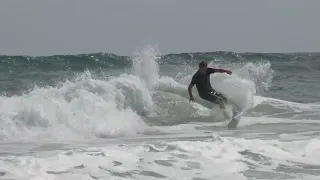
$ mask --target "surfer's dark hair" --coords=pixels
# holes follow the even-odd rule
[[[202,60],[199,64],[199,68],[203,67],[207,67],[207,63],[203,61]]]

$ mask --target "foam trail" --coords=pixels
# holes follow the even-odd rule
[[[247,110],[255,106],[254,98],[258,90],[267,88],[271,82],[272,76],[272,70],[269,61],[265,63],[258,63],[254,64],[250,63],[239,66],[233,66],[231,69],[233,73],[232,75],[228,75],[223,73],[216,73],[213,75],[211,75],[211,83],[213,88],[219,92],[223,94],[231,101],[243,110]],[[175,79],[178,83],[174,83],[169,77],[167,78],[161,77],[161,87],[157,87],[160,89],[168,92],[177,93],[183,96],[188,97],[186,89],[187,86],[191,80],[192,76],[196,71],[196,68],[193,67],[193,72],[180,73]],[[216,61],[213,67],[213,61],[207,66],[211,67],[220,68],[230,69],[223,66],[219,67],[220,66]],[[201,101],[199,97],[195,100],[208,107],[209,107],[206,103]],[[193,92],[196,98],[198,95],[198,94],[194,88]]]
[[[239,68],[235,69],[235,72],[238,76],[252,81],[256,86],[257,91],[262,92],[267,91],[269,88],[271,84],[273,76],[273,72],[274,72],[271,67],[271,63],[269,62],[260,62],[256,63],[248,62],[243,66]]]
[[[224,74],[217,73],[212,76],[211,81],[213,88],[222,93],[229,99],[243,110],[246,111],[254,106],[254,97],[257,92],[262,92],[263,90],[267,90],[271,83],[273,70],[271,69],[270,62],[263,63],[247,63],[241,66],[236,66],[231,69],[233,73],[231,76]],[[219,64],[215,65],[219,68]],[[213,65],[213,62],[209,63]]]

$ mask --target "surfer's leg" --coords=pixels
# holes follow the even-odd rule
[[[213,92],[208,95],[207,100],[211,102],[219,105],[220,109],[222,112],[224,117],[226,118],[230,118],[230,116],[226,109],[227,102],[227,98],[226,98],[221,94],[217,92]]]
[[[222,104],[225,105],[228,103],[226,102],[230,103],[233,108],[232,107],[233,115],[234,117],[241,109],[237,104],[229,100],[227,102],[227,98],[220,93],[218,92],[217,92],[212,93],[219,97],[223,100]]]
[[[203,99],[210,102],[215,104],[219,104],[219,102],[218,97],[211,94],[207,94],[207,95],[200,97]]]
[[[211,98],[213,101],[211,102],[218,104],[219,104],[221,110],[224,110],[225,108],[226,102],[227,104],[227,99],[220,93],[213,91],[215,92],[211,92],[209,96],[211,96],[210,100]]]
[[[218,103],[216,104],[219,104],[221,110],[224,110],[225,108],[225,102],[221,97],[217,96],[216,102]]]
[[[218,97],[218,98],[223,100],[225,104],[226,102],[227,104],[227,98],[222,95],[221,93],[216,92],[212,94]]]
[[[226,107],[225,109],[225,103],[223,98],[219,96],[213,94],[209,94],[207,95],[201,98],[203,98],[203,99],[215,104],[218,104],[225,117],[227,117],[227,113],[225,111]]]

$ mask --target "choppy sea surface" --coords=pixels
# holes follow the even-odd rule
[[[142,49],[130,57],[104,53],[75,55],[61,55],[42,57],[18,56],[0,56],[0,179],[15,179],[19,180],[34,179],[69,179],[114,179],[121,180],[128,179],[149,180],[153,179],[174,180],[216,180],[297,179],[316,180],[320,177],[320,53],[304,53],[278,54],[218,52],[169,54],[161,54],[156,47],[151,46]],[[246,112],[236,130],[228,130],[225,125],[229,122],[223,116],[218,107],[200,99],[194,87],[195,103],[188,103],[187,87],[200,61],[207,61],[210,67],[230,69],[234,74],[211,74],[211,85]]]

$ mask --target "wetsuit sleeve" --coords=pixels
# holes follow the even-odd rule
[[[196,76],[195,74],[192,78],[190,85],[192,85],[192,86],[196,84]]]
[[[226,73],[231,74],[232,72],[228,70],[220,69],[215,69],[215,72],[220,73]]]
[[[216,70],[212,68],[207,68],[207,75],[208,75],[212,74],[216,72]]]

